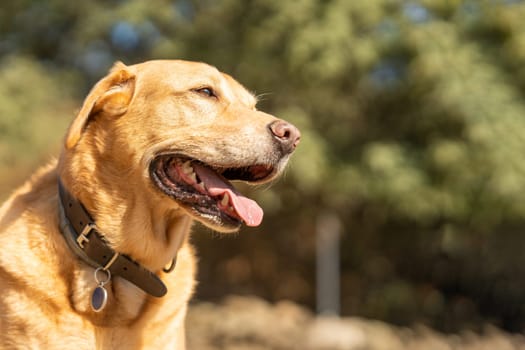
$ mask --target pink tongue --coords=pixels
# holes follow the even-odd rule
[[[237,215],[249,226],[258,226],[262,221],[263,215],[263,211],[255,201],[243,196],[239,193],[228,183],[214,172],[208,168],[197,164],[193,164],[193,167],[200,179],[204,184],[209,193],[213,196],[223,195],[227,193],[231,199],[232,205]]]

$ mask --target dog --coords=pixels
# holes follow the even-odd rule
[[[235,232],[243,225],[258,226],[264,214],[256,202],[242,195],[230,183],[235,180],[257,185],[275,179],[282,171],[300,139],[300,131],[291,124],[256,109],[256,98],[233,78],[204,63],[175,60],[156,60],[128,66],[119,62],[92,88],[66,134],[60,157],[40,169],[3,204],[0,210],[0,349],[185,349],[184,318],[195,284],[196,261],[188,237],[195,220],[219,232]]]

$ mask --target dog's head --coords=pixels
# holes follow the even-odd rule
[[[231,77],[206,64],[182,61],[150,61],[128,67],[118,62],[108,75],[96,84],[86,99],[77,117],[71,125],[65,141],[65,153],[89,153],[88,158],[102,160],[96,166],[106,177],[117,176],[135,190],[138,186],[167,205],[181,209],[211,228],[224,232],[237,230],[243,222],[253,227],[262,221],[263,211],[254,201],[243,196],[229,182],[237,180],[253,184],[263,183],[272,180],[281,172],[300,140],[300,132],[291,124],[256,109],[256,98]]]

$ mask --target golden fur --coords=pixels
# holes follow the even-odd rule
[[[234,231],[237,227],[225,227],[197,216],[153,186],[147,167],[154,156],[165,151],[182,151],[204,162],[219,165],[240,166],[265,162],[275,166],[275,170],[265,181],[277,176],[289,156],[275,153],[275,144],[268,135],[268,124],[278,119],[255,109],[256,99],[232,78],[205,64],[181,61],[151,61],[129,67],[119,63],[92,89],[67,133],[60,158],[39,170],[2,205],[0,213],[0,348],[67,349],[184,349],[184,320],[188,302],[194,289],[195,259],[188,238],[193,219],[198,219],[218,231]],[[91,311],[89,300],[94,288],[93,269],[77,258],[68,247],[59,229],[57,186],[58,176],[73,195],[83,203],[114,250],[127,255],[160,276],[168,288],[168,294],[161,298],[152,297],[122,278],[114,277],[111,282],[108,305],[101,313]],[[195,90],[207,86],[213,87],[217,97],[207,98]],[[176,269],[168,275],[161,270],[177,255]]]

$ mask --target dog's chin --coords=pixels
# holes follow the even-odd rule
[[[249,226],[258,226],[262,220],[263,212],[256,202],[245,197],[236,190],[230,182],[237,180],[253,184],[264,183],[276,177],[281,167],[268,164],[255,164],[243,166],[219,165],[221,166],[207,164],[199,160],[184,155],[172,154],[164,154],[156,157],[150,162],[149,169],[150,178],[156,187],[165,195],[173,200],[192,217],[206,226],[214,230],[225,233],[238,231],[243,223]]]
[[[228,219],[219,218],[215,216],[209,216],[209,215],[194,211],[192,208],[187,208],[183,206],[182,208],[187,211],[190,216],[197,221],[201,223],[205,226],[215,231],[223,233],[233,233],[239,231],[242,225],[243,221],[232,222]]]

